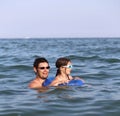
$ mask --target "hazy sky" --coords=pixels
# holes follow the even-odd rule
[[[120,37],[120,0],[0,0],[0,38],[5,37],[9,38],[10,37]]]

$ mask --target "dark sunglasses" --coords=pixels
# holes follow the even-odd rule
[[[46,69],[50,69],[50,66],[46,67],[37,67],[42,70]]]

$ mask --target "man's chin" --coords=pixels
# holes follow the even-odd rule
[[[48,78],[47,77],[43,77],[44,80]]]

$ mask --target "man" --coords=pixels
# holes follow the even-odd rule
[[[33,65],[33,68],[36,75],[36,78],[29,83],[28,87],[34,89],[42,88],[43,86],[42,87],[43,82],[47,79],[49,72],[50,67],[48,62],[45,58],[41,57],[37,58],[36,58]]]

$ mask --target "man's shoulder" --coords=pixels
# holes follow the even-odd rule
[[[42,83],[39,82],[39,81],[35,79],[31,81],[28,86],[30,88],[37,88],[42,87]]]

